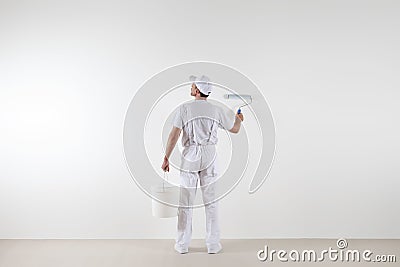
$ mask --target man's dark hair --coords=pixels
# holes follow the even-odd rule
[[[203,97],[208,97],[209,95],[204,94],[201,92],[200,91],[200,96]]]

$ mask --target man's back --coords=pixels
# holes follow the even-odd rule
[[[217,144],[218,140],[217,134],[218,128],[226,129],[228,130],[232,128],[234,123],[234,115],[230,118],[222,108],[205,100],[194,100],[180,105],[175,115],[173,123],[174,126],[183,130],[182,143],[183,146],[203,145],[213,145]]]

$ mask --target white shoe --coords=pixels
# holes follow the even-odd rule
[[[175,244],[174,247],[177,252],[181,254],[183,254],[188,253],[188,249],[187,247],[183,247],[177,244]]]
[[[213,244],[208,246],[208,254],[214,254],[219,253],[222,249],[222,245],[219,243],[215,244]]]

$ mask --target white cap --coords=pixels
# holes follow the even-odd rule
[[[211,85],[209,77],[203,75],[199,78],[193,75],[192,74],[189,78],[190,81],[193,81],[200,92],[206,95],[209,95],[212,91],[212,85]]]

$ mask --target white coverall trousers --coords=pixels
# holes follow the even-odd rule
[[[218,218],[218,201],[214,201],[216,197],[216,190],[214,181],[217,181],[217,169],[215,147],[214,145],[202,146],[194,145],[185,147],[182,154],[185,158],[193,163],[189,168],[182,167],[180,174],[180,185],[181,183],[178,213],[177,234],[176,245],[179,249],[184,250],[188,248],[191,240],[192,232],[192,212],[197,189],[197,183],[199,179],[202,192],[202,197],[205,204],[206,224],[206,236],[205,240],[209,251],[221,247],[220,240],[220,234]],[[194,171],[188,171],[189,169]]]

